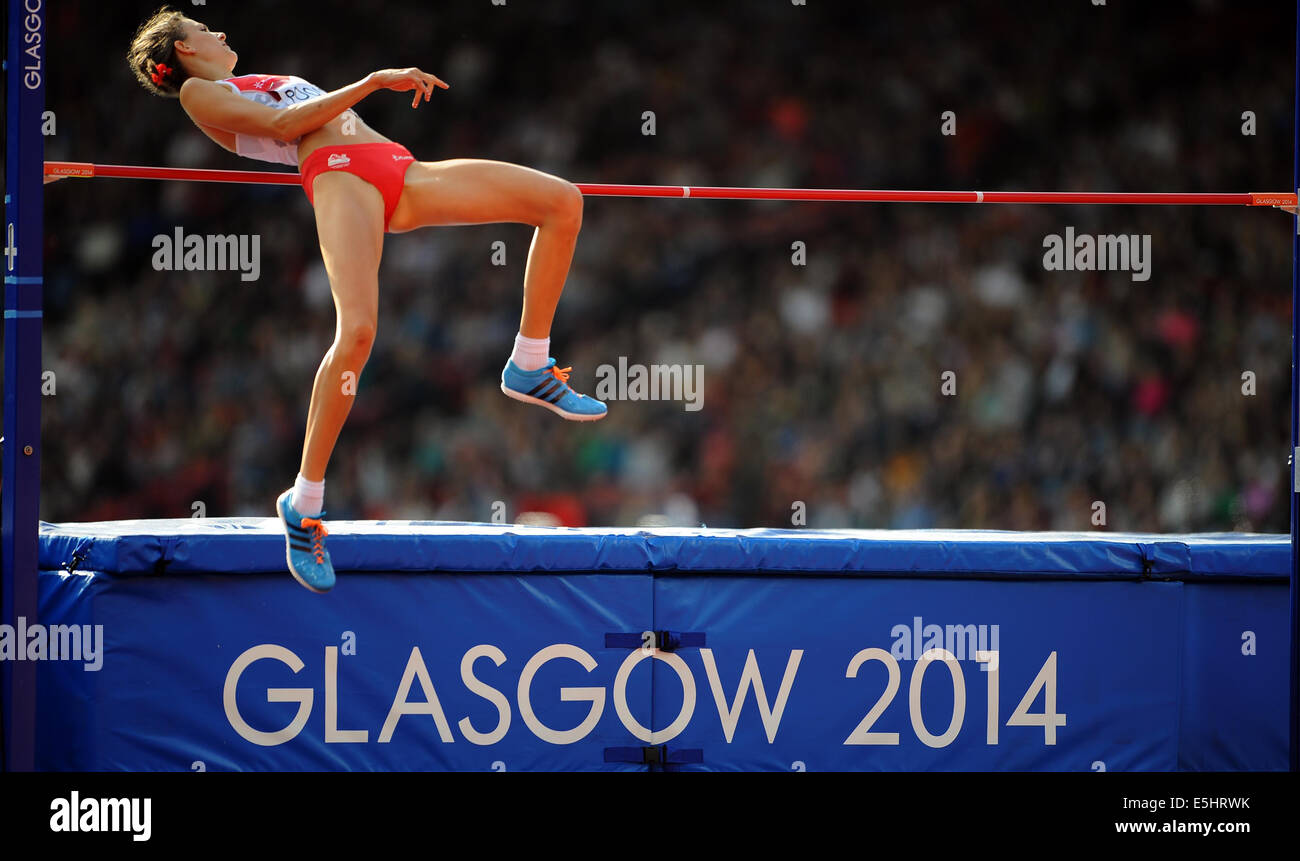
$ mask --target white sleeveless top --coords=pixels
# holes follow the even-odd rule
[[[277,110],[326,95],[323,90],[297,76],[259,75],[253,74],[216,81],[228,86],[237,94],[258,103]],[[277,140],[273,138],[236,134],[236,151],[240,156],[298,167],[298,143],[301,138],[288,142]]]

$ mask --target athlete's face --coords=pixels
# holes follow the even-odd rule
[[[226,35],[221,32],[212,31],[203,23],[186,18],[185,22],[187,38],[177,42],[177,46],[185,46],[185,55],[194,59],[209,61],[232,70],[239,56],[226,44]]]

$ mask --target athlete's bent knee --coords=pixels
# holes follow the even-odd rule
[[[567,181],[562,181],[561,187],[555,196],[547,220],[548,226],[555,226],[570,230],[576,231],[581,227],[583,211],[583,195],[576,185]]]

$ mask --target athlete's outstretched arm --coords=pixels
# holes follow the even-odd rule
[[[279,110],[257,104],[239,96],[224,86],[202,78],[192,77],[183,82],[179,95],[182,107],[195,122],[238,134],[268,137],[289,142],[319,128],[379,89],[418,90],[412,106],[416,107],[421,95],[428,101],[434,86],[449,86],[431,74],[412,68],[400,70],[383,70],[369,74],[366,78],[317,98]]]

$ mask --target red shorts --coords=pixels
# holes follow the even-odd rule
[[[302,164],[300,171],[302,185],[309,199],[314,205],[313,182],[317,175],[329,171],[343,171],[354,174],[376,187],[384,199],[384,226],[385,232],[403,190],[405,172],[415,159],[404,146],[389,141],[331,146],[323,146],[313,151]]]

